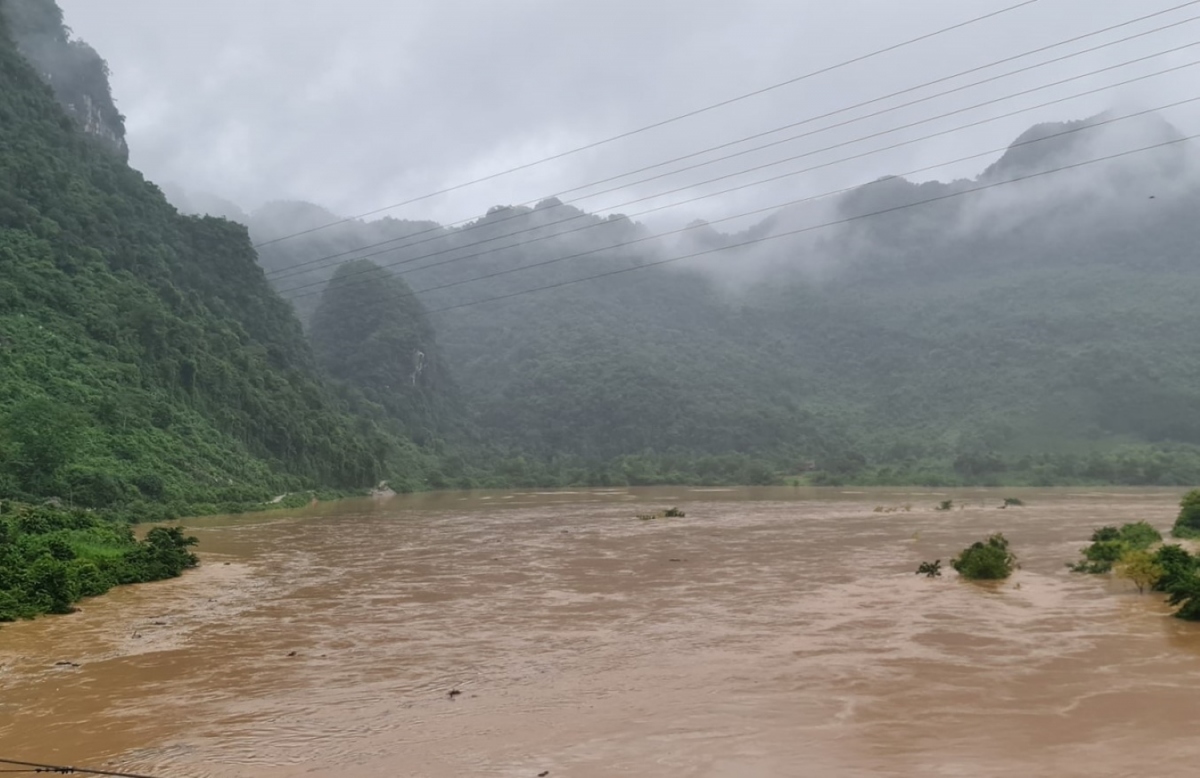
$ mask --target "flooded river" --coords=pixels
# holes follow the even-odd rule
[[[188,522],[201,541],[202,567],[175,581],[126,588],[85,603],[81,613],[0,627],[0,757],[107,767],[170,776],[537,776],[877,776],[1191,776],[1200,768],[1200,626],[1173,620],[1157,595],[1141,596],[1120,581],[1069,574],[1065,569],[1096,526],[1145,519],[1166,531],[1182,490],[986,490],[954,492],[769,488],[713,491],[677,488],[566,493],[450,493],[323,505],[306,511]],[[914,576],[921,560],[944,560],[991,531],[1004,531],[1023,566],[1011,580],[992,586]],[[687,517],[640,522],[634,515],[677,505]],[[1028,507],[996,509],[1006,495],[1022,496]],[[966,508],[935,512],[937,501],[951,497]]]

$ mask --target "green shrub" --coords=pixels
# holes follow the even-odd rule
[[[951,561],[951,565],[962,577],[973,580],[993,580],[1004,579],[1010,576],[1016,564],[1016,557],[1009,549],[1009,544],[1002,534],[998,533],[992,535],[985,540],[974,543]]]

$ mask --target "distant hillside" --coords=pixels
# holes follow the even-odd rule
[[[366,259],[341,264],[324,293],[313,317],[312,340],[317,359],[324,372],[353,396],[380,407],[381,417],[394,421],[394,431],[421,444],[431,444],[459,425],[462,413],[461,402],[426,312],[407,284]]]
[[[260,255],[272,283],[310,320],[316,296],[341,262],[363,256],[403,277],[430,311],[448,364],[484,438],[543,458],[567,455],[593,460],[644,452],[696,458],[733,453],[770,457],[785,471],[817,467],[830,479],[972,481],[1177,483],[1200,480],[1200,349],[1192,336],[1200,324],[1193,301],[1200,296],[1196,211],[1200,200],[1193,151],[1184,143],[1049,175],[1046,171],[1182,137],[1155,115],[1116,123],[1104,115],[1074,123],[1035,126],[975,180],[915,183],[885,178],[826,203],[782,211],[744,233],[727,236],[703,224],[675,243],[621,245],[648,234],[628,219],[605,220],[553,201],[534,208],[496,208],[476,223],[453,229],[389,219],[354,222],[264,248]],[[844,223],[692,260],[477,305],[471,303],[701,250],[829,223]],[[264,240],[337,219],[294,204],[249,221],[255,240]]]

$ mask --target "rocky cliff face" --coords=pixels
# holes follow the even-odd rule
[[[125,134],[124,118],[117,109],[111,95],[108,65],[91,46],[81,40],[73,39],[63,20],[62,12],[52,0],[0,0],[0,6],[20,53],[33,65],[82,132],[125,160],[129,157]]]

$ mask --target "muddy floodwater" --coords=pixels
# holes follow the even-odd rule
[[[200,542],[202,566],[178,580],[128,588],[85,602],[81,613],[0,627],[0,757],[179,776],[271,776],[646,776],[1195,776],[1200,769],[1200,626],[1173,619],[1158,595],[1141,596],[1121,581],[1069,574],[1065,569],[1096,526],[1143,519],[1167,531],[1183,490],[876,490],[765,488],[727,490],[669,489],[542,493],[446,493],[324,505],[298,512],[189,521]],[[943,559],[991,531],[1005,532],[1023,568],[1001,585],[914,576],[921,560]],[[678,505],[687,517],[640,522],[634,515]],[[1010,494],[1026,500],[1024,508],[996,508]],[[956,499],[954,511],[933,510],[946,498]]]

